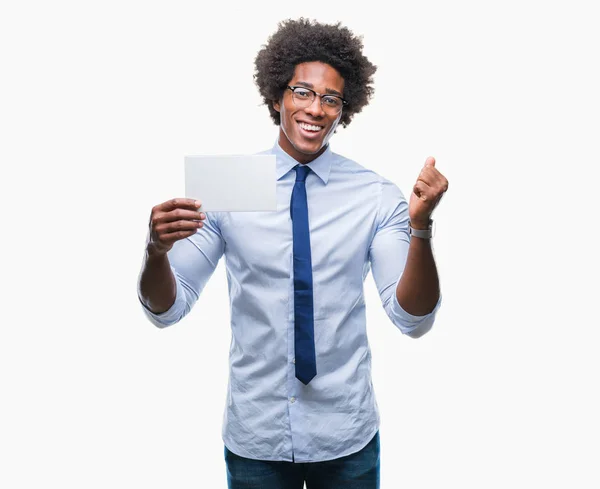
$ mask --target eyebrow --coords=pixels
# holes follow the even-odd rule
[[[339,97],[343,98],[343,95],[339,92],[333,89],[327,88],[326,87],[325,93],[328,94],[338,95]],[[310,83],[302,81],[299,81],[294,84],[296,85],[300,85],[304,86],[308,88],[314,89],[314,85]]]

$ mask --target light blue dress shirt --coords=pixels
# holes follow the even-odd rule
[[[313,170],[306,179],[313,272],[314,324],[317,374],[307,386],[295,377],[294,352],[294,300],[290,200],[295,178],[293,168],[298,162],[282,150],[277,141],[273,148],[261,154],[276,154],[277,212],[207,212],[204,226],[193,236],[175,243],[168,256],[177,284],[176,300],[168,311],[157,315],[144,308],[148,317],[156,326],[163,327],[176,323],[189,312],[224,254],[229,291],[232,335],[229,358],[229,378],[222,432],[223,442],[234,453],[247,458],[276,461],[314,462],[330,460],[357,452],[369,442],[378,430],[380,418],[371,378],[371,354],[367,337],[363,283],[371,268],[384,309],[391,320],[405,335],[420,336],[431,328],[442,298],[430,314],[417,317],[404,311],[396,299],[396,287],[405,266],[409,245],[407,201],[396,185],[353,161],[332,152],[330,148],[308,165]]]

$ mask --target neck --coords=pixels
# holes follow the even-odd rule
[[[289,140],[282,130],[280,130],[279,140],[278,141],[280,146],[283,150],[285,152],[295,160],[302,164],[306,164],[311,162],[323,154],[327,149],[327,144],[322,147],[317,153],[311,154],[304,153],[296,149]]]

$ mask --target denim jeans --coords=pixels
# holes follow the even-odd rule
[[[300,463],[279,461],[266,461],[250,459],[236,455],[225,447],[224,453],[226,462],[228,489],[303,489],[306,481],[306,489],[380,489],[380,447],[379,432],[377,432],[371,441],[361,450],[353,454],[332,460],[321,462]]]

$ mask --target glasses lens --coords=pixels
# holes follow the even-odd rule
[[[321,103],[324,111],[330,114],[337,114],[341,110],[342,106],[342,100],[337,97],[331,96],[324,96]]]
[[[295,88],[293,91],[293,99],[296,104],[301,107],[305,107],[312,104],[315,96],[313,92],[309,90],[302,88]]]

